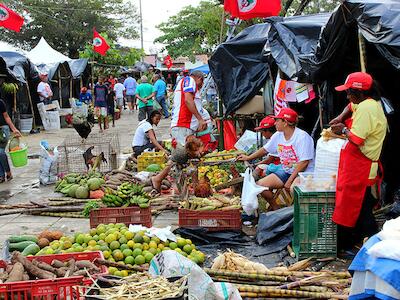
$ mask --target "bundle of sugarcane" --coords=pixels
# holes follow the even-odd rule
[[[185,200],[180,203],[181,207],[182,208],[186,209],[203,211],[210,210],[220,210],[239,209],[241,208],[240,201],[240,197],[229,198],[225,196],[217,194],[213,194],[212,196],[207,198],[195,197],[191,197]]]
[[[213,270],[219,270],[243,272],[251,273],[256,272],[261,272],[268,271],[268,268],[264,265],[260,263],[256,263],[249,260],[245,257],[232,251],[228,249],[228,251],[216,257],[211,268]]]

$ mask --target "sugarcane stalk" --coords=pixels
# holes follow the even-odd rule
[[[49,201],[71,201],[75,200],[84,201],[91,201],[102,200],[100,199],[79,199],[68,197],[53,197],[46,199]]]
[[[35,214],[39,214],[45,212],[78,212],[83,210],[83,207],[73,206],[74,207],[69,206],[67,207],[53,207],[37,208],[23,209],[19,209],[4,211],[0,211],[0,216],[4,215],[17,214],[21,214],[19,213],[26,214],[30,214],[34,215]]]
[[[254,286],[250,285],[239,284],[235,284],[239,291],[240,292],[251,292],[259,294],[265,294],[269,295],[273,294],[274,296],[278,295],[281,296],[285,296],[304,297],[316,299],[346,299],[349,297],[346,295],[340,295],[332,293],[327,292],[323,293],[312,292],[297,290],[291,290],[281,289],[273,287]]]
[[[268,275],[257,273],[249,274],[236,272],[222,271],[218,271],[209,269],[205,269],[208,275],[212,276],[210,277],[217,276],[222,276],[237,279],[243,278],[244,279],[250,279],[268,281],[277,281],[284,282],[288,281],[288,278],[284,276]]]
[[[60,206],[64,206],[78,204],[87,203],[88,201],[89,200],[83,199],[75,199],[77,200],[63,201],[53,201],[49,203],[48,202],[48,206],[53,207]],[[98,202],[102,200],[100,199],[93,199],[89,201],[95,201]]]
[[[303,277],[307,277],[321,275],[328,275],[332,277],[344,279],[351,278],[350,272],[343,272],[323,271],[319,272],[301,271],[291,271],[277,270],[275,271],[271,270],[260,272],[251,273],[251,274],[232,272],[220,271],[204,268],[205,272],[210,275],[223,276],[233,277],[240,278],[254,278],[258,275],[279,276],[288,277],[286,276]]]
[[[76,212],[58,212],[60,213],[54,212],[43,212],[45,213],[41,213],[40,216],[44,216],[59,217],[76,218],[86,218],[85,216],[80,213]]]

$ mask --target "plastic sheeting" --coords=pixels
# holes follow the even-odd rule
[[[235,111],[249,99],[253,98],[263,86],[268,76],[269,70],[269,65],[263,60],[262,51],[267,41],[268,32],[270,26],[267,24],[257,24],[245,29],[234,38],[220,45],[211,57],[208,63],[209,64],[211,73],[218,88],[219,94],[226,108],[226,113],[229,114]]]
[[[89,70],[88,59],[72,59],[68,61],[68,64],[71,71],[72,77],[75,79],[82,77],[85,74],[89,75]]]
[[[36,68],[30,61],[27,57],[19,53],[15,52],[6,51],[4,52],[0,52],[0,57],[5,63],[9,73],[19,81],[22,83],[26,83],[30,79],[37,77],[38,73]]]

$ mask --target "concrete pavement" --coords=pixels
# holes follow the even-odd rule
[[[72,134],[78,135],[73,128],[66,128],[55,132],[45,132],[24,136],[22,140],[29,148],[29,156],[34,158],[29,159],[27,166],[20,168],[12,168],[14,178],[12,181],[0,184],[0,205],[8,204],[7,205],[23,203],[28,203],[34,201],[39,203],[44,202],[51,196],[57,196],[53,193],[54,185],[46,186],[39,185],[38,175],[40,167],[40,159],[37,158],[40,151],[40,140],[47,140],[51,146],[55,146],[61,144],[65,137]],[[36,234],[46,229],[59,230],[68,235],[78,231],[83,232],[89,230],[89,219],[62,218],[37,216],[18,214],[14,215],[0,216],[0,249],[9,235],[16,234]],[[112,133],[118,133],[120,140],[121,152],[119,156],[119,163],[131,153],[131,142],[138,123],[137,112],[130,113],[124,111],[120,120],[116,120],[116,126],[106,130]],[[158,216],[153,220],[154,226],[161,227],[169,225],[177,225],[178,220],[177,213],[168,211]],[[170,119],[162,119],[156,130],[156,135],[158,139],[169,139],[169,133]],[[91,132],[99,133],[99,128],[96,123]]]

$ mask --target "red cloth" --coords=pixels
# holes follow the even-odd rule
[[[106,55],[107,50],[110,48],[105,39],[94,29],[93,30],[93,50],[103,56]]]
[[[24,18],[6,6],[4,4],[0,3],[0,26],[17,32],[20,32],[22,26],[24,22]]]
[[[277,16],[281,9],[281,0],[224,0],[224,7],[225,11],[229,12],[233,17],[237,17],[243,20],[245,20],[258,17],[263,18],[273,16]]]
[[[233,121],[231,120],[224,120],[223,122],[224,148],[226,150],[236,149],[234,147],[234,146],[237,141],[237,136],[235,126]],[[220,121],[217,122],[219,132],[221,135],[221,132]]]
[[[380,177],[370,181],[369,177],[370,171],[373,161],[367,158],[360,150],[358,146],[350,142],[348,142],[342,150],[340,156],[338,175],[337,181],[336,194],[335,210],[332,218],[334,222],[340,225],[348,227],[354,227],[358,219],[367,187],[379,182]]]
[[[211,134],[207,134],[196,138],[200,139],[203,143],[204,147],[204,152],[211,152],[217,149],[218,143],[217,141],[212,142],[211,139]]]

